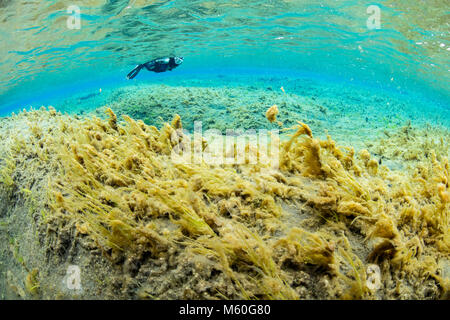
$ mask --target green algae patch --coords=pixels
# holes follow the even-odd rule
[[[385,130],[379,140],[368,144],[371,151],[379,156],[391,160],[400,160],[406,163],[414,163],[414,161],[422,161],[430,157],[434,154],[438,160],[449,157],[450,153],[450,131],[444,127],[434,126],[428,124],[423,128],[414,128],[409,121],[406,125],[397,130]]]
[[[431,148],[428,157],[416,159],[415,170],[395,171],[383,166],[365,149],[357,155],[353,148],[340,146],[330,137],[324,140],[316,138],[308,125],[302,122],[283,130],[286,136],[280,139],[279,159],[257,164],[210,165],[206,163],[180,163],[173,160],[172,153],[180,144],[193,143],[183,132],[182,120],[178,115],[159,129],[126,116],[121,120],[108,108],[106,120],[95,117],[77,118],[62,115],[51,109],[21,113],[11,120],[28,124],[27,133],[5,150],[2,165],[2,187],[18,186],[19,190],[36,190],[19,179],[17,170],[41,175],[40,200],[33,210],[38,232],[37,238],[50,256],[58,256],[54,263],[65,264],[84,260],[84,272],[96,291],[76,293],[82,298],[97,297],[103,298],[236,299],[339,299],[448,298],[449,279],[444,270],[450,250],[449,217],[449,163],[444,154]],[[35,262],[25,262],[27,270],[25,295],[32,297],[39,293],[47,297],[68,297],[69,293],[54,290],[47,294],[46,272]],[[374,264],[380,269],[378,288],[370,285],[371,269]],[[202,141],[201,146],[203,152],[208,152],[208,141]],[[33,159],[31,165],[23,166],[25,159]]]

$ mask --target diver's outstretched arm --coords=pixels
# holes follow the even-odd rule
[[[140,64],[142,65],[138,65],[127,75],[127,79],[132,79],[137,76],[137,75],[141,70],[144,66],[144,65]]]

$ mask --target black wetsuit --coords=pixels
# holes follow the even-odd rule
[[[132,79],[137,76],[137,75],[144,67],[149,71],[159,73],[163,72],[170,71],[179,66],[183,61],[183,57],[166,57],[164,58],[159,58],[139,65],[134,68],[127,76],[128,79]]]

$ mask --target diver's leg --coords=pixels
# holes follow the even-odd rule
[[[139,65],[137,66],[127,75],[127,79],[132,79],[137,76],[137,75],[143,67],[143,65]]]

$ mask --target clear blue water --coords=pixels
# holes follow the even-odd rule
[[[216,76],[228,75],[249,83],[264,81],[269,84],[275,78],[284,78],[299,82],[311,79],[318,80],[326,92],[328,87],[337,98],[341,92],[333,89],[335,83],[382,96],[400,96],[407,100],[420,102],[420,108],[428,105],[442,110],[442,117],[449,117],[450,45],[447,1],[301,1],[285,0],[243,1],[164,1],[79,1],[81,28],[73,31],[67,27],[69,1],[5,1],[0,2],[2,54],[0,82],[0,115],[7,115],[14,111],[51,104],[58,109],[60,101],[75,94],[97,92],[101,88],[118,88],[137,83],[163,83],[177,86],[181,81],[187,86],[196,79],[211,86],[221,85],[221,78]],[[134,80],[128,82],[124,77],[135,65],[165,55],[180,55],[185,57],[184,64],[170,73],[154,74],[144,71]],[[367,25],[369,5],[377,5],[380,10],[380,29],[369,29]]]

